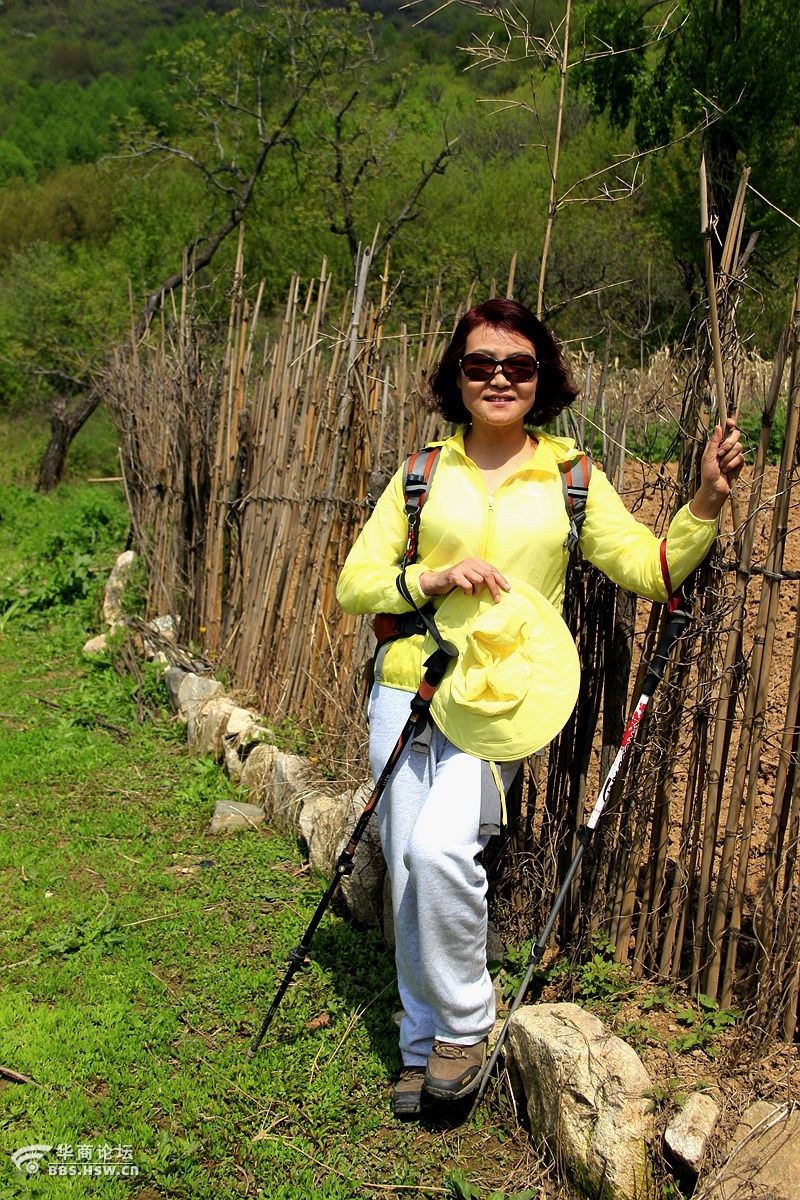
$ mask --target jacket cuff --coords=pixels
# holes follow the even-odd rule
[[[684,507],[690,517],[701,526],[708,526],[712,525],[716,527],[719,525],[719,515],[712,518],[701,518],[695,515],[691,508],[691,500]]]
[[[405,575],[405,582],[409,592],[415,604],[421,607],[430,599],[421,589],[419,583],[419,579],[423,571],[427,569],[419,564],[411,564],[406,568]]]

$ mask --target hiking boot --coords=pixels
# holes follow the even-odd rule
[[[421,1066],[411,1066],[402,1068],[398,1081],[392,1092],[391,1102],[393,1115],[399,1117],[417,1116],[421,1110],[421,1099],[425,1072],[425,1068]]]
[[[424,1082],[425,1090],[434,1097],[441,1099],[459,1099],[469,1094],[478,1087],[486,1059],[486,1049],[487,1043],[485,1039],[475,1045],[464,1046],[436,1040],[427,1063]]]

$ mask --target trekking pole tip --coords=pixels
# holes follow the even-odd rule
[[[246,1052],[246,1061],[250,1062],[256,1055],[261,1045],[265,1030],[260,1030],[252,1040]]]

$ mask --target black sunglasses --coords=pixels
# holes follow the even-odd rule
[[[539,368],[539,361],[531,355],[522,353],[513,355],[501,360],[485,354],[471,353],[459,359],[459,366],[468,380],[485,382],[492,379],[499,369],[510,383],[521,383],[531,381],[536,375]]]

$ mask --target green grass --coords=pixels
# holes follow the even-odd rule
[[[311,964],[296,976],[255,1059],[245,1054],[324,888],[293,839],[255,831],[214,838],[207,831],[216,800],[233,792],[217,765],[188,753],[183,729],[169,714],[160,673],[153,667],[139,680],[116,671],[113,658],[83,659],[81,644],[98,630],[102,583],[127,528],[121,497],[70,485],[43,499],[12,483],[0,488],[0,1065],[29,1081],[0,1080],[0,1198],[126,1195],[142,1198],[256,1196],[277,1200],[359,1200],[366,1197],[511,1196],[531,1181],[518,1171],[527,1149],[512,1120],[490,1096],[469,1120],[400,1124],[389,1116],[391,1074],[399,1067],[393,1013],[398,1007],[391,956],[376,932],[358,930],[333,906],[315,936]],[[47,1170],[102,1166],[106,1155],[110,1165],[138,1168],[136,1177],[49,1176]],[[29,1177],[10,1164],[10,1153],[37,1143],[55,1147]]]

